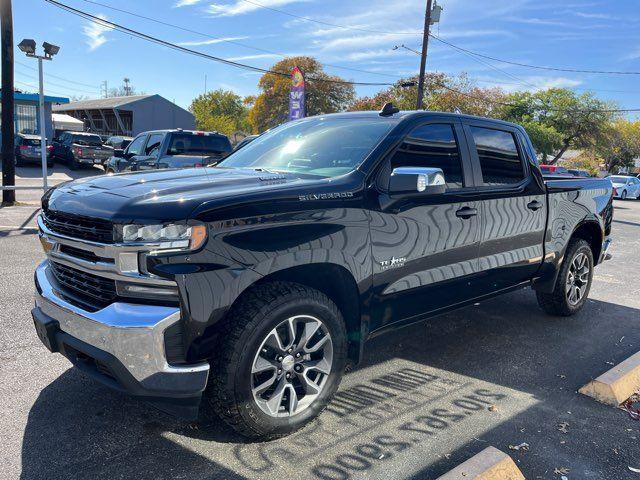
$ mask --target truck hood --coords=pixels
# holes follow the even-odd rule
[[[303,184],[318,180],[306,180],[292,174],[273,173],[248,169],[206,168],[192,168],[130,173],[86,178],[61,185],[45,196],[43,201],[45,208],[72,214],[115,221],[128,222],[167,221],[187,219],[192,211],[203,203],[223,197],[242,196],[276,189],[297,184]]]

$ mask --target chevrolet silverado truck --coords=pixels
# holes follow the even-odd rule
[[[557,317],[573,315],[585,306],[595,266],[608,257],[612,219],[612,187],[609,180],[543,176],[525,129],[513,124],[470,116],[430,112],[401,112],[388,104],[382,111],[325,115],[293,121],[271,130],[213,167],[139,172],[81,179],[50,189],[43,197],[38,232],[47,257],[35,272],[36,301],[32,312],[37,334],[50,351],[64,354],[74,365],[107,386],[149,401],[168,412],[195,419],[200,407],[212,408],[242,435],[257,438],[273,438],[296,431],[320,413],[336,392],[346,365],[358,364],[367,340],[442,313],[516,289],[532,287],[543,310]]]
[[[113,155],[104,165],[105,174],[112,173],[147,170],[200,167],[220,161],[233,150],[229,139],[226,135],[215,132],[193,131],[178,129],[172,130],[161,130],[145,132],[136,136],[124,150],[115,150]]]

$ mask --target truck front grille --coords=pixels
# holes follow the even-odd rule
[[[78,216],[50,210],[46,210],[42,218],[45,225],[52,231],[69,237],[103,243],[114,243],[114,228],[112,223],[106,220]]]
[[[97,310],[103,308],[112,303],[117,299],[116,285],[114,280],[90,274],[52,261],[50,262],[52,273],[60,286],[63,294],[68,292],[70,301],[74,303],[79,303],[81,307]]]

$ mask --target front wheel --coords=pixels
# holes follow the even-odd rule
[[[281,437],[302,428],[322,411],[338,388],[345,366],[347,349],[346,334],[343,318],[335,304],[323,293],[305,286],[286,282],[275,282],[256,287],[243,298],[227,320],[225,329],[220,338],[220,348],[212,362],[208,396],[214,409],[231,426],[245,437],[267,439]]]
[[[584,239],[577,239],[570,242],[552,293],[536,292],[538,303],[543,310],[550,315],[565,316],[571,316],[578,312],[584,305],[588,296],[593,279],[594,263],[593,254],[589,244]]]
[[[627,192],[628,191],[624,190],[623,191],[621,194],[621,198],[622,200],[626,200],[627,198]]]

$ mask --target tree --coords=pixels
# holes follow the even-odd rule
[[[603,134],[607,126],[615,117],[615,113],[608,111],[612,109],[613,105],[598,99],[590,92],[579,95],[569,89],[553,88],[537,92],[517,92],[507,96],[503,112],[505,120],[521,123],[538,124],[545,129],[538,128],[536,132],[543,134],[536,147],[542,150],[543,155],[553,154],[553,158],[547,163],[552,164],[557,162],[568,149],[584,149],[593,148]]]
[[[214,91],[208,92],[197,97],[193,100],[189,109],[194,114],[196,121],[196,127],[201,130],[216,131],[229,135],[239,131],[247,131],[249,128],[247,117],[248,111],[243,99],[238,95],[231,91],[219,89]]]
[[[633,122],[625,119],[618,119],[607,126],[596,145],[593,151],[604,159],[605,167],[607,171],[612,172],[622,167],[632,167],[635,159],[640,157],[640,121]]]
[[[306,115],[310,116],[325,113],[334,113],[344,110],[353,101],[355,94],[353,85],[344,82],[340,77],[330,76],[324,72],[321,64],[313,58],[304,56],[286,58],[280,61],[270,68],[271,71],[283,73],[282,75],[271,73],[264,74],[259,81],[260,94],[253,101],[253,105],[249,114],[249,121],[254,133],[260,133],[267,129],[272,128],[286,121],[288,116],[289,96],[291,85],[290,75],[294,67],[298,67],[304,72],[306,80]]]
[[[440,73],[428,73],[425,78],[425,86],[423,102],[426,110],[452,112],[458,109],[466,114],[490,117],[501,117],[501,103],[505,96],[504,92],[497,88],[478,88],[464,73],[455,77]],[[378,110],[387,102],[393,102],[395,106],[403,110],[414,110],[416,102],[418,76],[401,79],[392,86],[371,97],[363,97],[352,103],[349,110]]]

